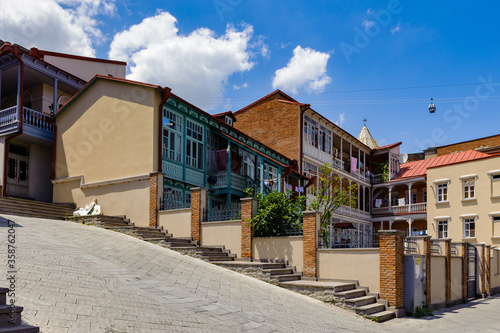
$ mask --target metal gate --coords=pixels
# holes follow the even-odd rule
[[[467,298],[476,298],[477,284],[477,251],[476,247],[468,243],[467,244],[467,254],[466,258],[467,258],[466,262],[467,272]]]

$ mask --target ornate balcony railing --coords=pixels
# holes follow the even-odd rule
[[[205,209],[203,218],[203,222],[215,222],[226,221],[237,220],[241,219],[241,207],[240,206],[229,209]]]
[[[338,213],[354,217],[369,219],[370,217],[370,213],[365,211],[356,209],[357,208],[353,208],[346,206],[339,206],[335,212]]]
[[[23,124],[30,126],[48,133],[53,133],[54,129],[53,125],[49,121],[49,116],[37,111],[24,107],[23,108]]]
[[[372,214],[390,214],[413,213],[426,213],[427,211],[427,203],[416,203],[414,204],[403,205],[397,206],[387,207],[373,208],[372,212],[374,213]]]

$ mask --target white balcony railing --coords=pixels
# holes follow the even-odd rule
[[[17,106],[12,106],[14,107],[7,108],[0,111],[0,126],[4,126],[13,124],[14,123],[18,122],[18,117]]]
[[[333,164],[333,157],[329,154],[325,152],[324,152],[317,148],[309,144],[305,143],[304,144],[304,153],[309,156],[323,163]]]
[[[416,203],[414,204],[404,205],[388,207],[372,208],[374,209],[372,210],[373,214],[390,214],[413,213],[423,213],[427,212],[427,203]]]
[[[339,206],[335,212],[341,214],[354,217],[369,219],[370,217],[370,213],[365,211],[354,208],[353,208],[346,206]]]

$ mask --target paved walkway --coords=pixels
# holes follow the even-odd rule
[[[25,308],[23,314],[27,320],[41,326],[43,332],[204,332],[378,332],[425,331],[430,332],[446,330],[471,331],[480,324],[483,331],[498,327],[489,318],[494,318],[500,307],[500,299],[490,299],[473,306],[444,314],[431,320],[399,319],[380,324],[362,318],[350,312],[263,282],[125,235],[100,228],[68,222],[17,217],[3,215],[0,219],[0,252],[1,263],[0,272],[4,277],[7,270],[7,218],[16,221],[16,264],[18,268],[16,287],[19,298],[17,303]]]

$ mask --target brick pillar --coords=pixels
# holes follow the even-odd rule
[[[157,227],[157,213],[159,209],[160,200],[163,196],[163,173],[159,172],[155,172],[150,174],[149,183],[149,226]]]
[[[317,277],[317,247],[319,232],[321,212],[311,211],[307,211],[303,213],[303,278],[316,279]]]
[[[445,241],[444,239],[445,245],[445,296],[446,302],[450,302],[451,300],[451,239],[446,239]]]
[[[431,293],[432,295],[431,280],[431,240],[430,236],[428,236],[424,238],[424,252],[426,263],[426,304],[429,305],[431,304]]]
[[[254,198],[242,198],[241,201],[241,258],[247,260],[252,260],[252,230],[251,219],[254,217],[257,210],[257,205],[258,201]]]
[[[488,297],[491,296],[491,245],[486,245],[486,293]]]
[[[467,276],[467,243],[463,242],[465,243],[462,243],[462,296],[465,301],[468,297],[468,293]]]
[[[389,306],[398,309],[404,308],[404,232],[393,230],[381,230],[380,233],[380,298],[389,302]]]
[[[204,210],[206,209],[206,189],[200,188],[192,188],[191,191],[191,236],[193,240],[198,242],[201,246],[201,223],[203,219]]]

